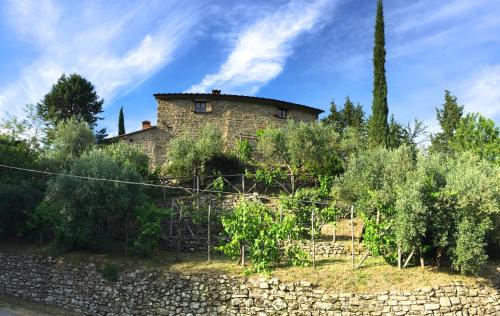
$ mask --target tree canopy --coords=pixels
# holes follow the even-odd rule
[[[50,92],[46,94],[42,100],[37,105],[37,109],[40,116],[49,124],[55,126],[60,122],[75,117],[77,120],[87,122],[92,129],[96,126],[98,120],[102,118],[98,116],[102,111],[104,100],[97,95],[93,84],[78,74],[71,74],[67,77],[64,73],[53,86]]]

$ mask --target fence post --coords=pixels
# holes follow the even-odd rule
[[[354,225],[353,221],[354,213],[354,207],[355,206],[351,205],[351,242],[351,248],[352,262],[352,266],[353,270],[355,268],[354,263],[355,258],[354,249]]]
[[[210,221],[211,217],[211,206],[209,203],[208,208],[207,227],[207,260],[209,264],[211,260],[211,233],[210,229],[211,229]]]
[[[170,225],[170,232],[169,236],[172,237],[173,235],[173,229],[174,213],[174,198],[172,198],[171,203],[171,208]]]
[[[179,261],[180,258],[179,257],[181,245],[181,232],[182,214],[182,205],[179,209],[178,231],[176,253],[176,261]]]
[[[196,176],[196,193],[199,194],[200,185],[199,176]]]
[[[242,188],[242,193],[245,194],[245,176],[243,173],[241,178]]]
[[[316,254],[315,247],[315,229],[314,225],[315,217],[315,211],[313,207],[311,215],[311,220],[312,238],[312,248],[313,246],[312,253],[312,258],[313,268],[315,268],[315,252]]]

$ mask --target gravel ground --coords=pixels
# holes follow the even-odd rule
[[[78,314],[74,313],[68,311],[63,309],[45,305],[17,298],[10,296],[0,295],[0,316],[56,316],[71,315],[78,316]]]

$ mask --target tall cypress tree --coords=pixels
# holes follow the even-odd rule
[[[125,130],[124,116],[123,111],[123,107],[121,107],[120,110],[119,114],[118,129],[118,135],[122,135],[126,133]]]
[[[388,124],[387,120],[388,116],[387,87],[385,67],[385,58],[386,54],[385,47],[384,21],[382,0],[378,0],[377,5],[377,9],[375,31],[375,40],[373,52],[374,80],[373,92],[372,115],[369,124],[369,137],[372,145],[377,146],[381,145],[385,146],[387,144]]]

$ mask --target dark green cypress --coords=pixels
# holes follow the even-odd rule
[[[124,116],[123,111],[123,107],[121,107],[120,110],[119,114],[118,131],[118,135],[122,135],[126,133],[125,130]]]
[[[384,21],[382,0],[378,0],[377,5],[377,10],[375,30],[375,42],[373,52],[374,80],[373,92],[372,115],[369,124],[369,136],[372,145],[377,146],[381,145],[384,146],[387,144],[388,124],[387,120],[388,116],[387,87],[385,67],[385,59],[386,55],[385,46]]]

